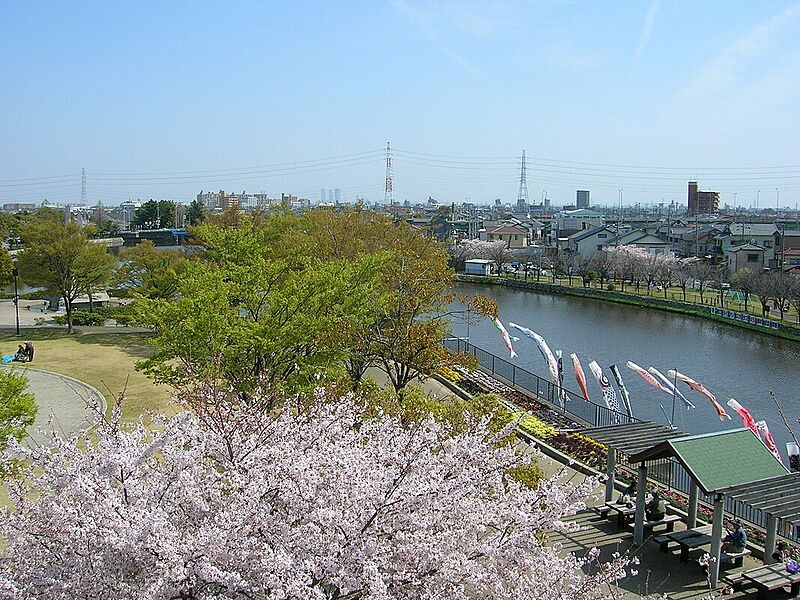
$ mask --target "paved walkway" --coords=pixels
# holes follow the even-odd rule
[[[33,426],[29,430],[31,438],[36,442],[41,443],[46,440],[47,435],[36,431],[39,426],[47,430],[54,430],[65,435],[71,435],[91,426],[95,420],[92,412],[87,408],[87,402],[98,402],[101,410],[105,411],[105,399],[98,390],[81,381],[59,374],[24,365],[2,366],[2,368],[26,375],[29,382],[28,391],[33,394],[38,407],[38,412]]]

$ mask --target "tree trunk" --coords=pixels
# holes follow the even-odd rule
[[[72,312],[73,312],[71,299],[67,296],[63,296],[65,303],[66,312],[68,329],[68,334],[73,334]]]

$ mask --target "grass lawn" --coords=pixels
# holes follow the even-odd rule
[[[4,354],[14,354],[21,340],[31,340],[35,346],[35,359],[31,366],[73,377],[97,388],[106,398],[110,407],[121,390],[125,390],[126,400],[123,404],[123,416],[125,420],[135,420],[145,411],[173,414],[176,409],[169,403],[170,389],[165,386],[156,386],[147,377],[135,370],[135,362],[150,355],[155,349],[147,343],[148,334],[125,332],[80,333],[69,335],[64,332],[43,329],[25,332],[18,338],[12,334],[0,334],[0,351]]]

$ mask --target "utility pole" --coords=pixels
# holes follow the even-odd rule
[[[19,312],[19,304],[18,281],[18,267],[16,255],[13,260],[13,266],[12,273],[14,281],[14,300],[16,319],[16,335],[19,336],[20,335]]]

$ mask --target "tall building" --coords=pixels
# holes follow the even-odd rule
[[[328,192],[328,201],[330,204],[334,204],[335,199],[334,195],[334,191],[333,189],[329,189]]]
[[[335,205],[337,206],[340,204],[341,200],[341,189],[336,187],[335,192]]]
[[[326,202],[326,190],[325,188],[321,188],[320,195],[320,203],[323,204]]]
[[[697,182],[688,182],[688,215],[713,214],[719,213],[719,192],[711,191],[700,191]]]
[[[590,205],[590,191],[586,190],[576,190],[576,208],[579,209],[585,208],[588,209]]]

